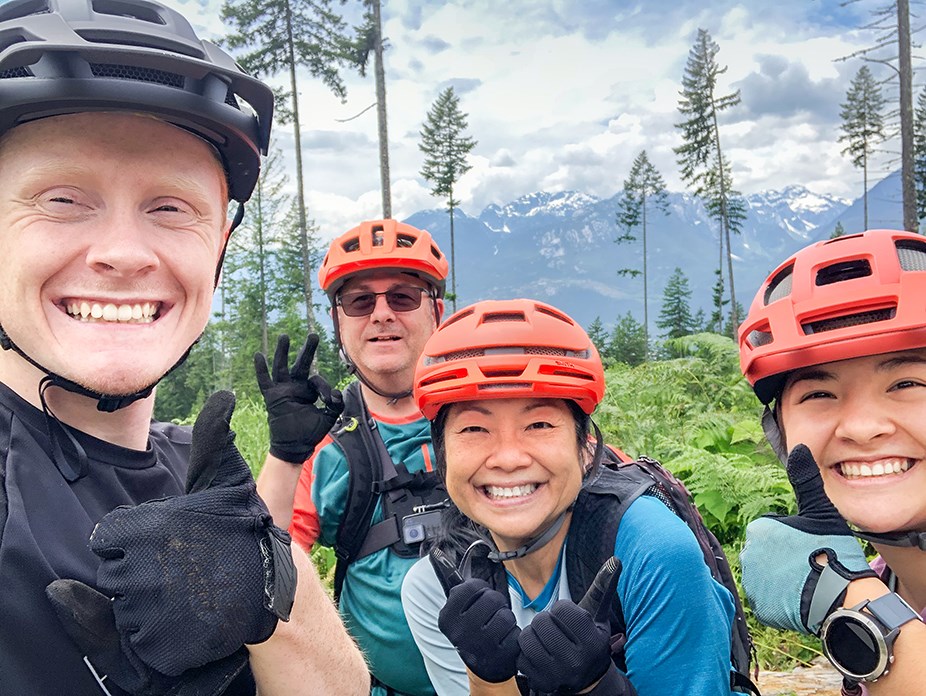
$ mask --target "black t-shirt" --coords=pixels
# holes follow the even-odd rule
[[[70,484],[54,464],[45,415],[0,382],[0,582],[0,694],[97,696],[104,693],[61,626],[44,594],[46,585],[58,578],[74,578],[94,587],[99,560],[88,546],[89,536],[99,519],[119,505],[132,505],[183,493],[191,439],[191,428],[152,422],[147,451],[129,450],[73,429],[67,429],[87,454],[87,473]],[[61,431],[57,439],[68,458],[76,450]],[[251,687],[239,692],[238,683],[226,693],[254,693]],[[121,692],[111,684],[107,686],[113,694]]]

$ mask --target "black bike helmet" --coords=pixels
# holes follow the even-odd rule
[[[199,39],[186,19],[177,12],[151,0],[10,0],[0,3],[0,134],[26,122],[50,116],[92,111],[125,111],[151,114],[191,132],[213,145],[221,156],[227,174],[230,198],[243,203],[249,198],[257,182],[261,154],[267,154],[273,107],[272,89],[244,73],[231,56],[213,44]]]

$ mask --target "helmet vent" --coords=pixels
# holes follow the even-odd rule
[[[888,308],[859,313],[802,324],[805,335],[815,334],[849,327],[890,320],[896,315],[896,307]]]
[[[15,78],[32,77],[31,73],[24,67],[18,67],[0,71],[0,79]]]
[[[415,242],[417,241],[415,237],[409,235],[403,234],[396,234],[396,242],[397,246],[402,247],[410,248],[414,246]]]
[[[360,246],[359,236],[345,240],[341,245],[344,251],[348,253],[353,252],[358,250]]]
[[[163,18],[153,9],[136,2],[125,2],[122,0],[92,0],[92,6],[95,13],[129,18],[163,26],[165,25]]]
[[[49,9],[47,0],[34,0],[33,2],[9,3],[0,3],[0,22],[6,22],[12,20],[24,18],[35,14],[48,13]]]
[[[572,325],[574,322],[567,316],[561,313],[544,306],[535,306],[536,311],[550,316],[568,324]]]
[[[470,308],[468,309],[460,311],[448,318],[442,325],[444,328],[461,320],[472,315],[474,313],[474,309]]]
[[[899,260],[901,267],[905,271],[926,271],[926,243],[911,241],[898,241],[896,245]]]
[[[483,323],[500,322],[522,322],[526,321],[525,314],[522,312],[492,312],[484,314]]]
[[[504,390],[526,390],[530,389],[532,385],[528,383],[508,382],[510,383],[497,383],[479,384],[478,387],[479,391]]]
[[[772,334],[770,331],[754,330],[748,335],[747,339],[748,343],[754,348],[764,346],[772,343],[774,339]]]
[[[90,63],[92,74],[97,77],[123,79],[160,84],[183,89],[185,79],[179,74],[153,69],[122,65]]]
[[[822,286],[854,279],[870,276],[872,275],[871,265],[867,259],[856,259],[852,260],[836,263],[819,270],[816,276],[815,285]]]
[[[792,288],[792,280],[793,264],[784,269],[772,279],[766,291],[764,301],[766,306],[771,303],[790,295]]]
[[[430,248],[431,253],[436,259],[440,260],[444,257],[443,256],[439,250],[433,245],[431,245]]]

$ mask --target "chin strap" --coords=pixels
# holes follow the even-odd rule
[[[488,559],[495,562],[502,562],[523,557],[541,548],[553,539],[563,526],[567,515],[572,511],[575,505],[575,500],[567,509],[563,511],[549,527],[520,547],[510,551],[501,551],[494,549],[487,554]],[[582,490],[591,484],[597,477],[600,465],[603,458],[604,448],[603,438],[600,430],[595,421],[590,422],[596,437],[596,443],[592,461],[583,477]]]
[[[111,413],[150,396],[158,382],[171,373],[185,361],[196,342],[188,348],[178,361],[163,375],[155,382],[140,390],[133,393],[122,395],[107,394],[87,388],[46,368],[28,355],[12,341],[4,329],[0,325],[0,348],[13,351],[31,365],[46,375],[40,382],[40,398],[44,406],[45,401],[44,392],[51,385],[65,390],[97,401],[97,411]]]
[[[918,531],[908,531],[876,533],[863,532],[858,530],[853,530],[853,534],[858,538],[875,543],[898,547],[917,548],[922,551],[926,551],[926,532]]]

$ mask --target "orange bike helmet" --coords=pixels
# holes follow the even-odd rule
[[[438,296],[443,296],[449,263],[428,232],[391,219],[364,222],[333,241],[321,265],[318,275],[319,284],[333,302],[337,292],[350,276],[360,272],[391,269],[416,275],[432,284],[437,290]]]
[[[926,239],[914,233],[891,230],[875,230],[816,243],[799,251],[777,268],[761,287],[739,332],[741,369],[763,403],[768,404],[779,395],[786,374],[795,369],[829,362],[926,346]]]
[[[451,403],[492,398],[561,398],[575,401],[585,413],[591,414],[602,398],[605,390],[603,367],[598,352],[585,331],[567,315],[551,306],[537,301],[520,299],[503,301],[483,301],[461,310],[447,319],[427,341],[416,369],[414,384],[414,394],[417,405],[428,420],[433,420],[442,406]]]

